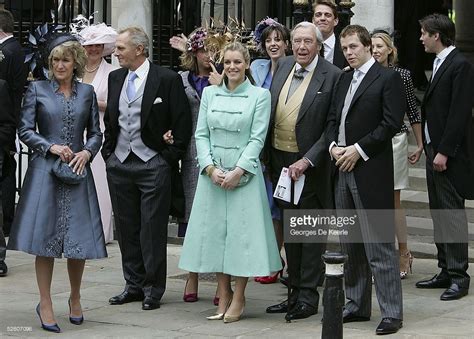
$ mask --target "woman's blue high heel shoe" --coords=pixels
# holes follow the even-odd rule
[[[82,324],[84,320],[84,316],[82,314],[81,317],[73,317],[70,315],[71,313],[71,306],[70,299],[68,299],[69,308],[69,319],[72,324],[76,325],[80,325]]]
[[[61,331],[57,323],[51,324],[47,324],[43,323],[40,313],[40,304],[38,304],[36,308],[36,311],[39,317],[41,324],[42,328],[47,331],[56,333],[60,333]]]

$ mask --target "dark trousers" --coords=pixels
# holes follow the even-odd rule
[[[464,199],[459,195],[447,176],[446,172],[438,172],[433,170],[433,160],[435,155],[431,144],[425,145],[426,157],[426,173],[429,201],[430,209],[433,222],[435,242],[438,253],[438,265],[441,270],[441,275],[447,277],[451,278],[452,283],[455,283],[464,288],[469,288],[470,281],[470,277],[467,272],[468,266],[468,226],[464,203]],[[464,242],[460,242],[462,238],[467,240]],[[447,165],[449,169],[449,160]]]
[[[146,296],[160,300],[165,291],[167,267],[167,230],[171,191],[170,180],[171,166],[158,154],[145,163],[132,152],[122,164],[113,153],[106,162],[107,177],[111,198],[119,244],[122,256],[122,264],[123,272],[126,283],[125,290],[134,293],[142,293]]]
[[[335,183],[335,197],[336,209],[357,209],[359,222],[348,230],[352,233],[351,238],[360,240],[359,242],[349,243],[341,242],[342,252],[348,255],[348,260],[344,266],[345,276],[345,288],[346,296],[349,301],[345,307],[349,312],[359,316],[371,317],[371,307],[372,289],[371,276],[374,276],[376,294],[380,307],[382,317],[388,317],[402,319],[403,314],[401,281],[399,275],[399,260],[393,243],[374,242],[371,229],[375,227],[381,227],[381,225],[371,225],[363,206],[357,187],[353,172],[338,172]]]
[[[3,228],[4,223],[2,201],[2,187],[1,183],[3,178],[3,172],[4,168],[3,168],[5,157],[6,156],[8,156],[6,152],[2,149],[0,147],[0,261],[4,261],[5,260],[6,252],[6,243]]]
[[[2,195],[3,221],[3,229],[5,236],[9,235],[15,212],[16,183],[16,161],[13,155],[5,155],[9,156],[9,160],[10,168],[6,176],[1,184]]]
[[[285,243],[285,248],[287,259],[289,279],[291,284],[292,291],[291,298],[291,302],[301,301],[317,308],[319,301],[319,294],[317,290],[317,285],[324,273],[324,268],[321,256],[324,252],[326,248],[326,243]],[[324,207],[319,200],[315,190],[314,179],[309,170],[306,173],[305,185],[299,203],[297,207],[292,207],[277,199],[275,200],[281,211],[283,221],[283,210],[286,208],[311,209],[323,209]],[[271,163],[273,187],[276,187],[282,167],[288,167],[301,158],[297,153],[284,152],[272,148],[271,153]]]

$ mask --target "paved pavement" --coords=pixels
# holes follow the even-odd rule
[[[65,259],[56,262],[52,288],[54,308],[62,333],[50,334],[42,330],[34,309],[38,301],[38,295],[34,271],[34,257],[20,252],[7,252],[7,260],[10,270],[8,277],[0,278],[0,338],[22,337],[87,338],[120,338],[185,337],[200,338],[229,337],[318,338],[321,334],[322,306],[319,314],[304,320],[285,323],[282,315],[270,315],[265,313],[266,306],[284,299],[287,291],[281,284],[263,285],[250,281],[247,290],[247,304],[242,321],[226,325],[219,321],[209,321],[204,318],[216,310],[212,303],[216,283],[209,281],[201,282],[199,289],[200,302],[194,303],[185,303],[181,301],[184,285],[183,272],[176,267],[182,246],[168,245],[168,286],[160,309],[142,312],[140,303],[133,303],[121,306],[112,306],[107,303],[108,298],[122,291],[123,283],[118,246],[116,242],[107,246],[110,258],[87,262],[83,282],[82,294],[85,322],[80,327],[70,324],[67,317],[68,309],[67,302],[69,290]],[[474,338],[474,295],[468,296],[459,301],[443,302],[438,299],[443,290],[422,290],[414,288],[414,283],[421,278],[428,277],[437,272],[436,262],[432,259],[415,259],[413,267],[414,272],[403,284],[405,316],[403,329],[389,338]],[[345,324],[344,329],[344,338],[375,338],[374,331],[381,318],[374,294],[373,300],[374,306],[372,320],[368,322]],[[472,267],[469,274],[474,275]]]

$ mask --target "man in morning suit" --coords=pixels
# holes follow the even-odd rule
[[[332,187],[330,180],[330,158],[327,151],[323,134],[335,84],[340,74],[340,69],[318,56],[322,41],[322,36],[318,28],[313,23],[303,22],[295,26],[291,35],[293,55],[279,60],[271,85],[272,107],[266,150],[269,160],[271,176],[275,188],[283,166],[287,167],[293,180],[298,180],[303,173],[306,177],[304,188],[297,208],[306,209],[333,209]],[[306,318],[317,313],[319,300],[317,285],[323,273],[323,265],[321,257],[325,249],[325,243],[293,243],[287,242],[285,246],[288,264],[289,279],[292,290],[289,301],[266,308],[268,313],[287,313],[284,319],[289,320]],[[282,211],[286,206],[280,200],[276,200]]]
[[[16,130],[16,119],[8,91],[8,86],[6,81],[0,79],[0,183],[3,181],[5,177],[11,169],[8,168],[9,164],[8,157],[9,157],[10,147],[11,143],[15,140]],[[7,275],[7,267],[4,261],[6,253],[6,245],[3,229],[2,189],[0,185],[0,263],[0,277]]]
[[[11,108],[18,122],[22,97],[27,75],[27,70],[24,61],[24,55],[20,43],[13,37],[14,21],[12,14],[6,10],[0,10],[0,79],[6,80],[6,89],[10,99]],[[1,184],[2,195],[3,229],[4,235],[9,234],[11,224],[13,220],[15,208],[16,182],[16,178],[15,174],[16,164],[14,157],[16,151],[15,138],[10,141],[10,149],[4,156],[3,180]],[[5,276],[7,273],[7,266],[4,261],[5,259],[5,251],[2,246],[0,240],[0,276]]]
[[[141,27],[130,27],[120,31],[116,43],[115,55],[118,59],[121,68],[110,73],[108,80],[108,95],[107,106],[104,117],[105,129],[105,138],[102,153],[106,163],[107,177],[122,258],[123,273],[126,282],[124,292],[109,299],[109,304],[116,305],[142,300],[142,310],[150,310],[158,308],[166,287],[167,229],[171,198],[171,172],[185,151],[191,135],[191,117],[189,107],[180,76],[174,72],[153,64],[148,60],[149,38]],[[172,130],[174,141],[172,145],[164,143],[163,136],[168,130]]]
[[[394,218],[370,218],[367,210],[394,210],[393,180],[392,137],[399,131],[405,111],[405,97],[402,80],[398,73],[377,63],[372,56],[370,35],[364,27],[357,25],[349,25],[341,32],[340,39],[343,52],[353,71],[343,73],[336,86],[333,103],[328,120],[326,133],[331,156],[335,162],[335,201],[336,209],[347,210],[357,209],[358,223],[348,229],[350,238],[341,242],[342,251],[349,256],[345,268],[345,286],[346,296],[349,300],[344,309],[343,322],[368,321],[371,315],[371,307],[372,273],[375,281],[375,288],[383,319],[376,329],[376,334],[396,333],[402,325],[402,293],[399,275],[399,263],[394,244]],[[384,239],[374,239],[373,235],[381,233],[385,235]]]
[[[426,160],[426,173],[429,201],[433,222],[436,246],[438,253],[438,266],[442,271],[431,279],[420,281],[415,285],[419,288],[442,288],[446,289],[441,295],[440,300],[452,300],[459,299],[468,294],[470,278],[467,272],[468,266],[468,225],[465,210],[465,199],[474,199],[474,139],[472,133],[472,114],[473,100],[472,85],[474,81],[473,66],[454,46],[455,32],[455,25],[446,15],[432,14],[420,20],[421,30],[421,40],[427,53],[436,53],[432,76],[424,97],[421,108],[423,137]]]
[[[313,16],[312,21],[320,30],[323,36],[323,49],[324,55],[320,54],[323,58],[339,68],[342,69],[348,65],[340,46],[339,38],[335,36],[334,30],[338,23],[338,16],[337,5],[332,1],[319,0],[313,3]]]

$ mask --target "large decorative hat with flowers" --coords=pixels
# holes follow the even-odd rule
[[[189,37],[186,43],[186,50],[194,53],[200,49],[204,48],[204,42],[208,34],[207,30],[204,28],[200,27],[195,30]]]
[[[268,27],[273,26],[284,26],[274,19],[270,18],[271,17],[266,17],[257,23],[255,29],[252,33],[253,38],[256,44],[255,49],[256,47],[257,51],[262,52],[261,49],[261,44],[262,34],[264,30]]]
[[[89,26],[80,31],[78,36],[83,46],[99,44],[103,44],[104,48],[102,56],[106,56],[112,54],[114,50],[115,46],[115,42],[117,38],[117,32],[113,28],[108,26],[104,23],[100,23],[93,25]]]
[[[35,28],[29,35],[28,40],[28,44],[25,55],[25,61],[29,66],[30,74],[29,79],[47,79],[48,57],[51,50],[52,42],[65,27],[61,25],[55,25],[46,23]]]
[[[70,29],[72,34],[76,36],[83,46],[101,44],[105,45],[102,56],[106,56],[112,54],[114,50],[116,38],[117,38],[118,34],[113,28],[108,26],[104,23],[94,24],[91,25],[90,22],[93,18],[94,13],[87,19],[82,15],[78,15],[73,21],[70,25]]]

